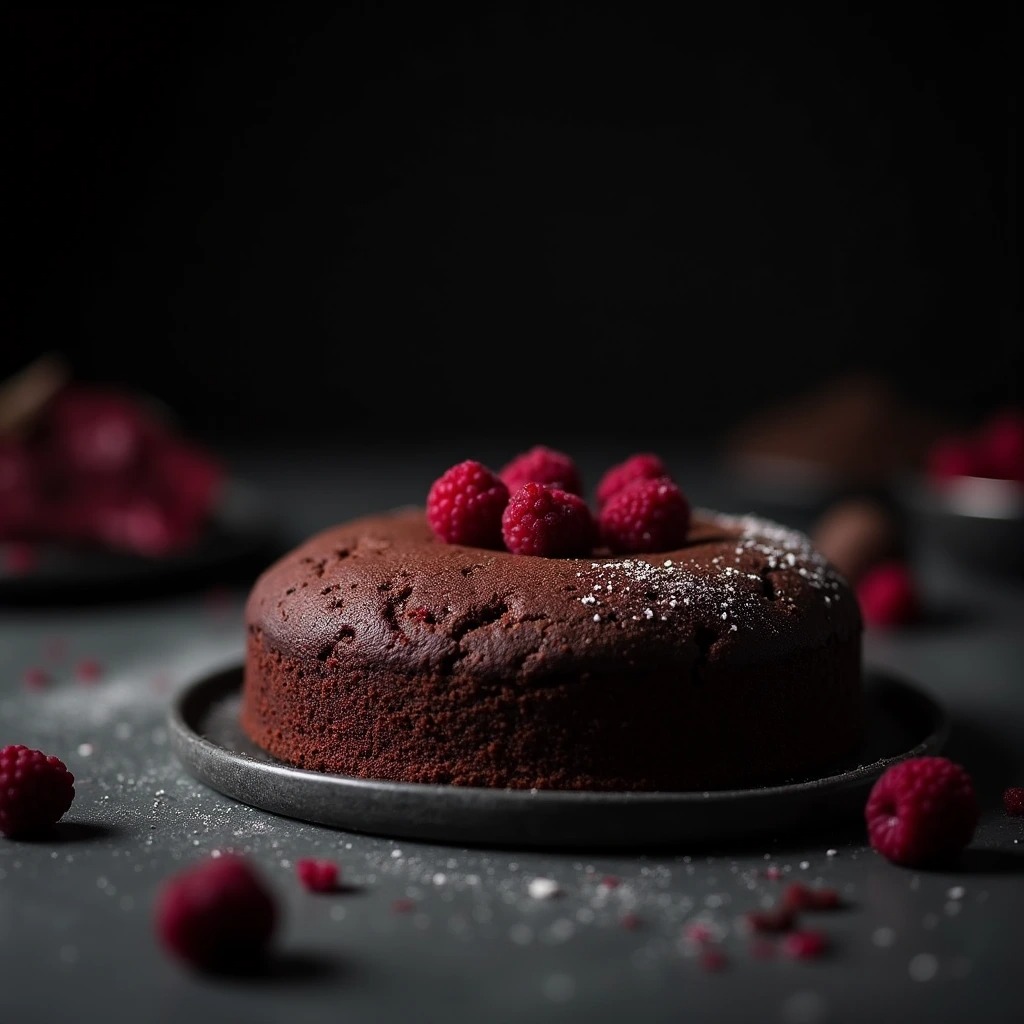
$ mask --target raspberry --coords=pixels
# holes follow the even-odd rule
[[[983,457],[971,439],[955,435],[941,438],[933,443],[925,455],[925,473],[930,479],[939,484],[962,477],[984,475]]]
[[[46,431],[51,449],[58,457],[64,472],[75,475],[98,476],[123,476],[134,471],[145,457],[148,445],[161,431],[147,409],[131,395],[110,388],[84,385],[71,385],[55,398],[49,411]]]
[[[612,495],[600,511],[599,518],[600,533],[604,542],[613,553],[632,553],[665,551],[681,546],[685,541],[689,527],[691,510],[689,501],[675,482],[666,476],[653,479],[637,479]]]
[[[500,470],[499,475],[512,494],[527,482],[543,484],[581,496],[583,492],[582,477],[572,458],[563,452],[541,445],[537,445],[518,455],[509,462]]]
[[[333,891],[337,888],[339,876],[339,868],[333,861],[311,858],[297,860],[296,867],[297,874],[304,887],[313,892],[326,892]]]
[[[447,543],[498,549],[502,547],[502,514],[509,500],[509,492],[506,484],[491,470],[479,461],[469,459],[453,465],[434,481],[428,493],[426,512],[429,524],[437,537]]]
[[[651,453],[637,453],[607,470],[600,480],[596,490],[597,505],[602,508],[610,498],[625,486],[639,479],[654,479],[671,476],[661,457]]]
[[[32,538],[37,530],[40,511],[44,498],[37,468],[27,447],[17,441],[0,438],[0,538],[7,540],[27,540]]]
[[[873,786],[865,806],[865,817],[871,846],[892,862],[912,866],[947,860],[965,848],[973,837],[979,813],[972,779],[963,766],[941,756],[921,756],[900,761],[886,769]]]
[[[551,557],[569,557],[586,555],[591,552],[596,536],[596,527],[590,510],[583,498],[570,492],[529,481],[511,495],[502,517],[502,532],[505,545],[509,551],[518,554]]]
[[[1003,797],[1003,802],[1006,813],[1013,816],[1020,816],[1024,815],[1024,787],[1009,787],[1004,790]]]
[[[827,952],[829,948],[828,936],[819,931],[807,930],[795,931],[784,937],[782,944],[784,952],[790,957],[797,959],[810,959],[818,957]]]
[[[159,894],[156,909],[156,924],[158,936],[167,950],[193,967],[212,971],[249,968],[263,956],[276,927],[278,912],[275,898],[253,867],[240,855],[228,854],[200,862],[166,881]]]
[[[169,510],[160,503],[147,495],[129,492],[112,496],[101,493],[90,498],[84,495],[76,501],[72,515],[83,517],[85,536],[96,539],[112,549],[135,553],[145,557],[158,558],[184,546],[191,538],[178,531]],[[75,528],[69,522],[68,535]]]
[[[168,438],[155,445],[146,465],[147,477],[142,483],[145,492],[151,494],[171,513],[171,517],[183,533],[194,533],[205,524],[223,494],[226,478],[226,470],[219,460],[198,445],[180,438]]]
[[[13,744],[0,748],[0,833],[10,837],[21,837],[39,833],[57,822],[70,807],[75,795],[74,778],[60,758],[20,744]]]
[[[916,581],[908,564],[900,560],[887,560],[867,569],[856,584],[856,593],[865,621],[871,626],[886,627],[906,625],[916,620],[920,613],[920,602]]]
[[[1007,409],[991,416],[981,429],[978,440],[985,475],[998,479],[1024,481],[1024,409]]]

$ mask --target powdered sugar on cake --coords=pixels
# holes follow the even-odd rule
[[[818,591],[826,608],[841,600],[842,579],[806,535],[794,529],[754,515],[736,515],[701,509],[694,511],[698,520],[736,535],[732,556],[718,555],[709,563],[675,552],[675,557],[611,559],[592,562],[590,568],[577,573],[582,578],[591,577],[590,589],[579,600],[593,611],[594,622],[605,621],[610,595],[615,594],[614,619],[627,614],[634,620],[668,620],[684,609],[710,621],[720,621],[723,634],[753,627],[778,629],[765,613],[765,600],[794,602],[796,589]]]

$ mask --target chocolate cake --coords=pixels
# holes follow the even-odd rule
[[[694,509],[685,543],[668,552],[546,557],[446,542],[433,531],[423,508],[410,506],[324,529],[269,566],[255,582],[246,606],[247,637],[241,722],[250,739],[282,762],[306,769],[375,779],[466,786],[610,791],[699,790],[781,783],[827,772],[854,752],[860,739],[862,695],[862,619],[850,586],[801,533],[758,518]]]

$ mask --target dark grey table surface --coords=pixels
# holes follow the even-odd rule
[[[143,597],[69,606],[8,604],[0,609],[0,744],[21,742],[61,756],[77,778],[75,803],[52,837],[31,842],[0,839],[0,1022],[216,1021],[531,1022],[777,1021],[786,1024],[835,1021],[1020,1021],[1024,1016],[1019,973],[1024,936],[1024,820],[1002,812],[1002,788],[1024,783],[1024,588],[1018,581],[976,575],[926,544],[914,551],[928,614],[913,628],[866,633],[867,663],[903,676],[946,704],[954,725],[946,751],[973,772],[984,812],[972,846],[954,867],[925,871],[891,865],[869,847],[860,820],[810,835],[763,835],[748,843],[686,850],[619,852],[476,848],[410,841],[321,827],[244,806],[197,782],[184,771],[168,745],[167,706],[182,686],[241,659],[246,574]],[[236,474],[271,512],[284,545],[348,516],[423,499],[432,478],[461,457],[500,463],[515,451],[475,448],[237,451],[230,456]],[[231,980],[197,975],[166,955],[155,939],[152,905],[163,879],[206,854],[231,849],[253,857],[279,898],[283,914],[266,977]],[[771,903],[791,879],[838,887],[847,906],[809,922],[829,934],[831,952],[811,961],[755,953],[738,923],[745,911]],[[804,527],[807,509],[771,507],[737,488],[709,462],[664,452],[695,503],[728,511],[759,511]],[[295,862],[310,855],[336,859],[350,888],[330,895],[306,892],[295,877]],[[721,970],[708,970],[685,936],[696,921],[713,929],[727,958]],[[630,451],[575,452],[589,478]],[[552,879],[558,890],[550,899],[530,894],[534,878]],[[83,661],[94,662],[96,679],[79,678]]]

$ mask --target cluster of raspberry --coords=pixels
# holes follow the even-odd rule
[[[449,467],[430,487],[426,504],[427,519],[435,535],[444,542],[546,557],[585,557],[600,550],[611,555],[674,550],[686,542],[691,520],[691,503],[659,455],[648,452],[637,453],[607,469],[596,487],[596,511],[586,502],[582,478],[576,463],[568,454],[544,445],[537,445],[517,455],[497,472],[478,460],[468,459]]]

